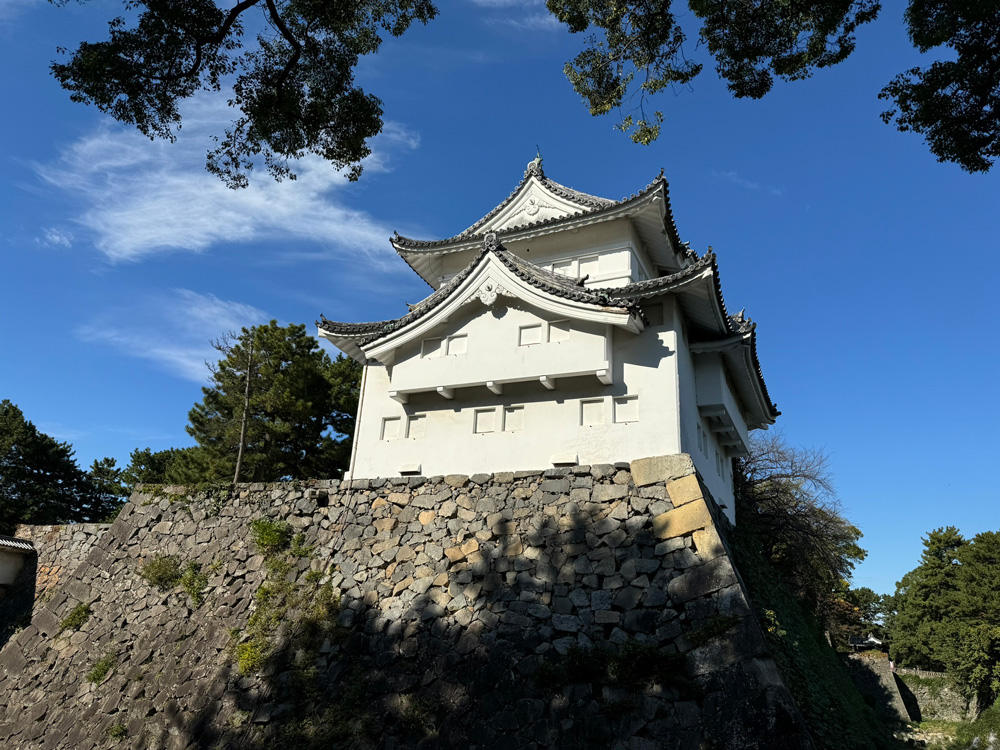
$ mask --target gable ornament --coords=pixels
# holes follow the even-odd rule
[[[493,305],[499,295],[512,296],[505,288],[490,278],[482,284],[474,294],[485,306],[489,307]]]

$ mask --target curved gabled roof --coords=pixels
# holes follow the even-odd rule
[[[393,246],[405,259],[408,254],[437,254],[466,250],[481,241],[490,230],[483,228],[493,219],[514,203],[530,182],[534,180],[547,190],[577,206],[579,210],[563,215],[549,217],[495,230],[500,236],[509,237],[517,233],[544,228],[586,217],[596,216],[627,205],[662,190],[665,209],[664,230],[673,249],[679,253],[691,254],[679,237],[669,202],[669,188],[662,169],[657,177],[641,190],[616,201],[586,194],[555,182],[544,175],[539,158],[529,164],[521,181],[508,197],[486,215],[463,232],[448,238],[433,240],[419,240],[405,237],[396,233],[391,239]]]
[[[612,298],[605,289],[589,289],[584,287],[581,280],[544,270],[512,254],[496,241],[493,234],[494,242],[488,241],[469,265],[447,283],[419,303],[411,306],[409,312],[398,319],[363,323],[344,323],[331,321],[322,316],[316,323],[320,331],[337,338],[353,339],[358,349],[409,325],[428,314],[451,297],[453,292],[480,266],[486,257],[491,254],[514,274],[529,284],[555,297],[605,308],[614,307],[630,312],[641,318],[643,313],[633,300]]]

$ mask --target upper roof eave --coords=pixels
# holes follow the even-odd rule
[[[685,252],[685,248],[679,239],[669,204],[669,188],[661,170],[660,174],[642,190],[618,201],[601,199],[604,203],[583,208],[571,215],[553,217],[507,229],[496,231],[497,234],[508,240],[527,238],[542,230],[549,230],[563,224],[571,224],[577,221],[591,221],[595,218],[610,219],[649,201],[655,194],[662,193],[665,210],[665,229],[675,252]],[[481,243],[486,233],[476,230],[510,203],[523,186],[523,181],[512,194],[492,212],[464,232],[448,238],[433,240],[418,240],[394,234],[390,241],[398,253],[405,258],[407,254],[434,255],[451,253],[471,249]],[[566,191],[571,189],[558,186]]]

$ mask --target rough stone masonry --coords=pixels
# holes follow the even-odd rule
[[[36,601],[32,620],[0,650],[0,748],[42,749],[135,748],[582,748],[811,748],[804,723],[775,666],[726,548],[724,521],[686,455],[615,464],[485,475],[239,485],[234,491],[192,493],[177,487],[141,489],[45,602]],[[140,575],[151,560],[167,557],[203,577],[161,590]],[[297,534],[288,549],[267,551],[253,521],[286,521]]]

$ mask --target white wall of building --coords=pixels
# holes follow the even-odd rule
[[[466,336],[459,355],[441,354],[428,360],[419,355],[428,349],[417,341],[400,351],[392,367],[373,363],[367,367],[352,473],[356,477],[393,476],[412,471],[425,475],[506,471],[549,467],[559,463],[606,463],[681,452],[675,336],[671,316],[651,315],[656,324],[636,335],[615,327],[610,333],[611,385],[603,385],[595,375],[558,378],[558,373],[592,368],[600,364],[593,342],[608,335],[608,327],[573,320],[566,339],[523,346],[519,336],[526,326],[542,325],[542,338],[553,329],[552,316],[526,306],[510,307],[499,313],[500,300],[490,309],[475,301],[433,334],[446,342],[448,336]],[[504,384],[499,395],[482,385],[455,388],[449,401],[430,388],[437,382],[428,376],[430,362],[436,377],[450,377],[453,383],[481,381],[485,372],[495,381],[530,375],[531,380]],[[389,397],[399,383],[424,383],[427,391],[409,394],[405,405]],[[535,372],[555,377],[555,388],[549,391],[538,379]],[[543,362],[555,369],[549,372],[533,369]]]
[[[690,351],[686,330],[682,330],[679,340],[677,357],[679,386],[678,395],[685,408],[681,409],[681,434],[682,452],[690,454],[694,463],[707,487],[731,521],[735,523],[735,513],[731,461],[713,433],[707,420],[702,417],[696,405],[697,393],[696,369],[694,357]],[[670,305],[674,307],[676,316],[676,303],[671,301]],[[730,392],[728,397],[736,403]],[[745,422],[742,433],[746,433]]]

